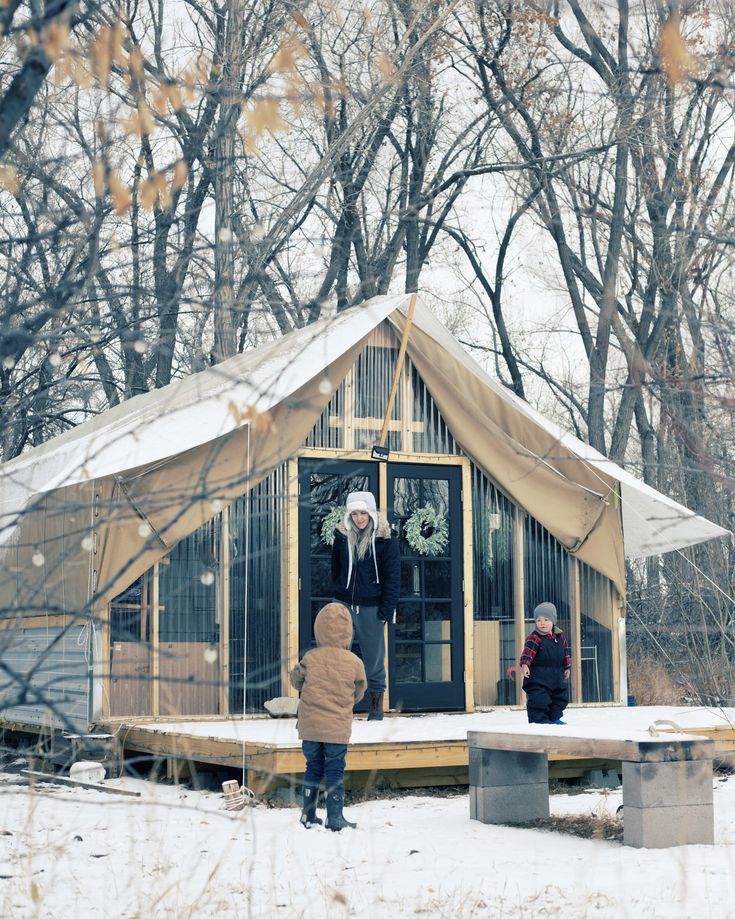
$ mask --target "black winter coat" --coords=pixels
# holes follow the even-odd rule
[[[400,561],[398,541],[393,535],[385,519],[381,517],[376,531],[375,546],[377,569],[370,550],[361,561],[354,556],[350,580],[347,584],[349,568],[349,549],[346,531],[342,525],[337,527],[332,548],[331,567],[334,597],[344,603],[354,605],[378,606],[378,615],[387,621],[391,621],[398,602],[400,590]]]
[[[529,663],[531,675],[523,680],[523,690],[530,686],[541,686],[551,690],[563,688],[568,684],[564,677],[564,671],[569,665],[569,658],[568,645],[564,634],[559,630],[555,629],[552,635],[544,635],[535,630],[527,637],[523,655],[519,661]],[[535,655],[530,662],[526,657],[526,649],[535,643],[537,647]]]

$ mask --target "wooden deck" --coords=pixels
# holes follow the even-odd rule
[[[110,721],[98,727],[116,736],[118,754],[124,761],[141,754],[165,761],[169,776],[176,778],[188,774],[202,764],[226,767],[246,772],[247,785],[260,794],[272,787],[298,781],[305,768],[294,719],[255,718],[152,721]],[[369,722],[356,717],[347,757],[347,784],[357,786],[378,782],[404,787],[468,783],[467,731],[506,726],[509,733],[525,722],[525,711],[506,709],[483,713],[447,715],[387,716],[383,722]],[[666,718],[676,726],[659,725],[660,732],[680,730],[714,739],[717,757],[735,757],[735,711],[729,708],[724,715],[704,710],[605,707],[592,709],[570,709],[565,716],[571,723],[593,725],[600,722],[608,727],[612,719],[635,730],[646,730],[655,722]],[[602,744],[599,750],[591,747],[587,759],[557,753],[549,757],[552,777],[580,777],[587,769],[614,768],[620,772],[620,764]]]

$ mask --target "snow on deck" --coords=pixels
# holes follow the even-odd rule
[[[735,708],[657,706],[611,707],[569,708],[564,714],[565,726],[529,726],[525,710],[499,709],[486,712],[447,714],[389,715],[381,722],[356,718],[353,724],[351,744],[434,742],[465,741],[468,731],[494,731],[506,729],[509,733],[564,731],[567,736],[618,739],[634,732],[646,732],[657,721],[671,721],[684,732],[718,728],[735,728]],[[295,718],[266,718],[257,716],[236,719],[165,722],[138,722],[132,725],[136,730],[289,748],[300,747]]]

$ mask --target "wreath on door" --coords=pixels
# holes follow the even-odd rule
[[[330,547],[333,545],[335,536],[335,529],[345,516],[346,510],[344,506],[335,506],[329,512],[323,520],[320,533],[322,542]]]
[[[448,524],[445,516],[437,512],[433,507],[426,505],[415,510],[406,522],[403,532],[408,543],[414,550],[423,555],[438,555],[444,550],[448,543]]]

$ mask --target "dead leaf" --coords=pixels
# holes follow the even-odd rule
[[[236,425],[240,426],[242,419],[242,414],[237,406],[233,401],[228,401],[228,411],[232,416],[234,420]]]
[[[129,187],[116,175],[110,174],[107,180],[110,191],[111,200],[115,211],[118,215],[122,215],[128,211],[132,201],[132,195]]]
[[[673,13],[661,29],[659,43],[659,51],[662,68],[670,84],[675,85],[687,82],[689,76],[699,68],[699,61],[689,50],[686,42],[681,33],[679,16]]]
[[[295,71],[297,60],[306,56],[306,51],[303,44],[297,39],[293,38],[288,38],[282,42],[268,66],[269,73],[287,73]]]
[[[182,159],[178,159],[174,165],[172,184],[172,188],[177,189],[182,188],[186,183],[188,175],[188,167],[186,161]]]
[[[144,75],[144,68],[145,60],[142,52],[139,46],[135,45],[129,55],[129,63],[131,75],[138,79],[142,79]]]
[[[94,187],[96,197],[100,198],[104,195],[105,185],[105,164],[99,159],[94,159],[92,166],[92,171]]]
[[[0,166],[0,188],[14,195],[20,194],[20,188],[17,173],[14,167],[9,165]]]
[[[69,24],[66,22],[58,22],[53,22],[44,30],[42,40],[42,45],[45,52],[50,59],[56,62],[68,45],[70,33]]]
[[[94,75],[102,89],[107,89],[109,82],[109,77],[111,65],[110,50],[110,29],[106,25],[100,28],[95,38],[89,43],[88,50],[88,56],[92,63],[92,68]]]
[[[386,52],[380,52],[376,57],[375,62],[383,80],[388,83],[394,82],[397,72],[397,70],[392,60]]]

